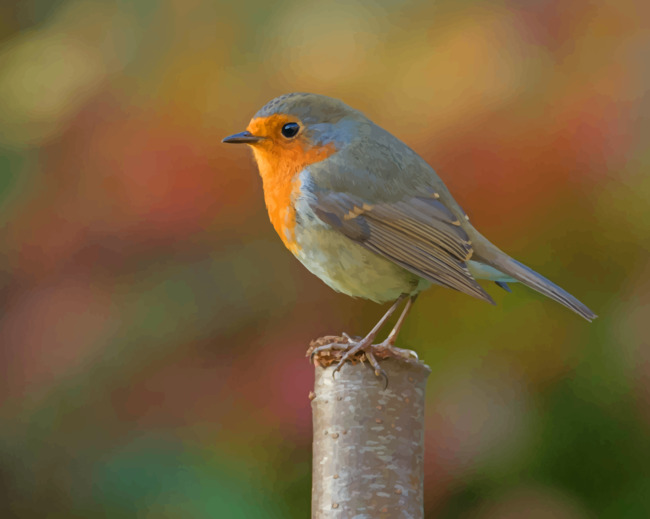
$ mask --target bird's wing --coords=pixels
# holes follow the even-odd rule
[[[468,271],[466,263],[472,255],[473,249],[466,233],[450,210],[433,195],[429,197],[423,196],[408,196],[399,201],[383,202],[372,204],[358,197],[342,193],[321,191],[316,193],[310,203],[317,217],[346,236],[370,250],[394,262],[409,271],[431,282],[463,292],[494,304],[492,298],[485,292]]]

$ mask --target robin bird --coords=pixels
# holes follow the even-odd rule
[[[507,283],[518,281],[565,306],[590,321],[596,317],[590,309],[564,290],[539,274],[508,256],[479,233],[433,169],[407,145],[371,121],[360,112],[333,98],[309,93],[292,93],[272,99],[256,113],[245,131],[223,139],[223,143],[242,143],[251,146],[263,183],[265,202],[272,224],[287,248],[314,274],[336,291],[382,303],[394,300],[393,305],[365,337],[355,338],[345,335],[347,342],[323,345],[314,352],[336,349],[345,350],[334,372],[355,354],[363,351],[378,376],[383,373],[376,360],[377,352],[408,358],[412,352],[395,347],[397,335],[419,292],[433,285],[440,285],[460,291],[493,304],[493,300],[478,283],[477,279],[490,280],[510,292]],[[383,342],[373,345],[377,333],[406,297],[407,303],[394,328]]]

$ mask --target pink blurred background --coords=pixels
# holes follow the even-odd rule
[[[385,309],[335,293],[303,268],[282,245],[268,221],[257,171],[247,150],[219,143],[224,136],[243,130],[256,110],[276,95],[293,91],[311,91],[341,98],[405,141],[433,165],[477,227],[500,247],[570,291],[601,316],[591,325],[558,305],[516,284],[511,295],[487,285],[499,306],[493,307],[441,287],[424,293],[407,322],[398,346],[415,348],[432,369],[427,395],[426,516],[448,518],[637,518],[650,516],[650,352],[648,345],[650,314],[650,174],[650,4],[633,1],[518,1],[329,3],[187,0],[134,1],[27,0],[0,5],[0,352],[4,372],[0,382],[0,516],[9,517],[303,518],[309,515],[312,369],[303,355],[311,338],[343,331],[363,335]]]

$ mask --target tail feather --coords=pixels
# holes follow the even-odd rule
[[[514,278],[540,293],[554,300],[572,310],[590,322],[598,316],[589,309],[589,308],[573,296],[538,273],[495,248],[490,255],[481,255],[479,261],[483,262]]]

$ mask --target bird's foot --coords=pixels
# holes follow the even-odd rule
[[[311,362],[317,365],[327,366],[337,363],[333,371],[333,376],[340,370],[345,362],[357,363],[367,360],[372,367],[376,376],[380,376],[384,379],[386,388],[388,383],[388,378],[377,359],[396,358],[409,361],[418,360],[417,354],[413,351],[395,347],[390,338],[378,344],[372,344],[373,337],[368,336],[364,338],[352,337],[344,332],[341,337],[333,336],[325,336],[311,342],[308,352]]]
[[[405,360],[420,360],[417,354],[415,351],[396,347],[388,339],[380,343],[372,346],[376,354],[380,355],[381,358],[389,358],[387,357],[399,358]]]
[[[347,334],[343,332],[342,336],[324,336],[312,341],[307,352],[310,362],[325,367],[338,362],[345,352],[352,348],[361,338],[357,337],[352,338]],[[361,361],[363,354],[359,354],[354,358],[348,359],[352,362]]]

